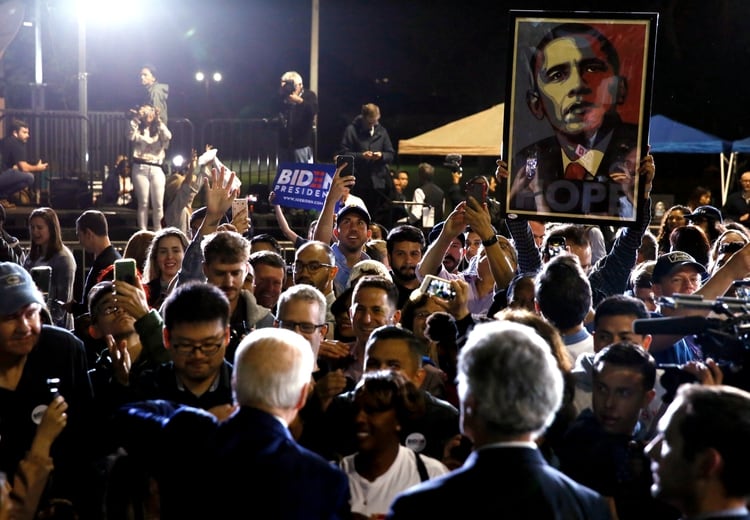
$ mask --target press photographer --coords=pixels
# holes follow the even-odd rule
[[[660,303],[676,310],[708,310],[718,317],[692,316],[676,316],[664,318],[639,319],[634,322],[634,331],[639,334],[689,336],[700,348],[704,359],[681,363],[662,363],[657,366],[665,371],[660,381],[667,391],[666,401],[671,400],[680,384],[698,381],[705,384],[712,382],[718,384],[722,383],[745,389],[750,389],[750,374],[747,369],[750,365],[750,301],[743,298],[719,297],[714,301],[683,295],[676,295],[671,298],[662,298]]]
[[[282,74],[279,92],[280,104],[278,121],[279,125],[278,162],[313,163],[313,150],[318,110],[318,103],[317,96],[313,91],[304,89],[301,75],[293,70]]]

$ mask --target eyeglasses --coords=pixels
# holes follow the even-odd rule
[[[723,243],[719,246],[718,253],[721,254],[732,254],[738,251],[744,247],[746,243],[738,241],[733,241],[731,242],[727,242]]]
[[[217,353],[223,345],[223,340],[216,343],[196,344],[185,343],[177,344],[172,344],[172,347],[175,352],[180,355],[187,355],[192,354],[196,350],[207,356],[211,356]]]
[[[295,331],[298,329],[302,333],[306,334],[310,334],[314,333],[318,329],[323,327],[327,324],[316,324],[305,322],[299,322],[283,320],[276,318],[276,322],[277,321],[280,328]]]
[[[293,265],[293,271],[296,272],[300,272],[300,273],[306,269],[311,273],[314,273],[318,271],[322,268],[330,268],[335,267],[331,264],[323,263],[315,261],[309,263],[305,263],[297,261]]]
[[[101,311],[101,314],[105,316],[109,316],[115,313],[120,310],[120,307],[115,305],[105,306]]]

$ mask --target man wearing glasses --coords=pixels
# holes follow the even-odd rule
[[[338,271],[333,251],[329,245],[319,241],[308,241],[296,250],[293,266],[293,280],[295,285],[300,284],[310,285],[314,287],[324,295],[326,303],[326,316],[325,321],[328,325],[326,337],[332,340],[335,323],[335,319],[330,309],[336,298],[334,287],[334,280]]]
[[[311,376],[314,391],[309,393],[308,398],[297,419],[289,426],[293,434],[304,446],[311,442],[303,437],[305,423],[309,420],[316,420],[335,396],[343,391],[346,385],[346,378],[341,370],[329,370],[318,365],[317,361],[321,344],[325,337],[329,326],[325,321],[326,315],[326,303],[322,292],[309,285],[302,284],[290,287],[279,296],[278,309],[274,327],[290,330],[302,336],[309,342],[316,361]]]
[[[228,300],[222,291],[214,285],[202,282],[192,282],[177,287],[165,301],[163,309],[164,317],[163,340],[170,361],[142,371],[137,377],[117,376],[117,382],[121,385],[114,389],[116,401],[120,403],[156,399],[162,399],[207,410],[220,419],[228,417],[232,411],[231,374],[232,365],[225,359],[225,352],[230,336]],[[121,315],[117,309],[112,315]]]

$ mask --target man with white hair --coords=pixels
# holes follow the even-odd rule
[[[576,518],[608,519],[610,515],[606,501],[595,492],[577,483],[546,463],[534,441],[552,421],[562,401],[563,387],[562,375],[544,340],[529,327],[511,322],[488,322],[477,325],[472,331],[460,354],[458,365],[458,387],[462,433],[474,442],[475,450],[461,467],[448,474],[423,483],[400,494],[392,504],[387,518],[395,519],[437,516],[448,518],[487,518],[491,517],[563,519]]]
[[[313,91],[304,89],[301,75],[294,71],[287,71],[280,78],[281,83],[279,92],[280,98],[279,123],[279,162],[308,163],[313,163],[313,130],[316,124],[318,111],[318,102],[317,95]]]
[[[308,339],[290,330],[274,328],[254,330],[242,340],[235,354],[232,378],[232,389],[237,410],[223,422],[201,410],[188,407],[177,408],[164,401],[134,403],[121,411],[119,428],[126,433],[127,449],[142,448],[158,470],[162,515],[172,518],[232,518],[239,511],[272,503],[277,518],[348,518],[350,494],[347,477],[340,469],[296,443],[288,428],[306,402],[314,358]]]

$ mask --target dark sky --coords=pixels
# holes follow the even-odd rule
[[[454,119],[468,115],[505,100],[506,60],[508,55],[507,12],[511,8],[564,10],[565,0],[508,2],[425,0],[320,0],[320,26],[319,81],[321,149],[326,151],[335,146],[343,128],[364,102],[373,101],[381,105],[383,123],[390,131],[394,143]],[[158,66],[160,79],[170,84],[170,114],[199,118],[205,115],[261,117],[272,116],[279,76],[286,70],[297,70],[309,81],[311,0],[153,0],[137,19],[114,19],[88,25],[88,63],[91,110],[125,110],[139,97],[138,69],[148,61]],[[629,10],[660,12],[654,79],[652,113],[661,113],[729,140],[750,136],[750,115],[745,111],[750,59],[750,33],[744,26],[750,15],[750,3],[743,0],[632,0],[571,1],[578,11],[615,11],[627,4]],[[76,108],[76,43],[74,22],[65,11],[68,0],[50,0],[45,11],[45,70],[50,108]],[[25,102],[26,85],[32,78],[33,50],[28,29],[10,48],[4,65],[10,101]],[[220,70],[226,80],[210,89],[210,100],[192,77],[197,69]]]

